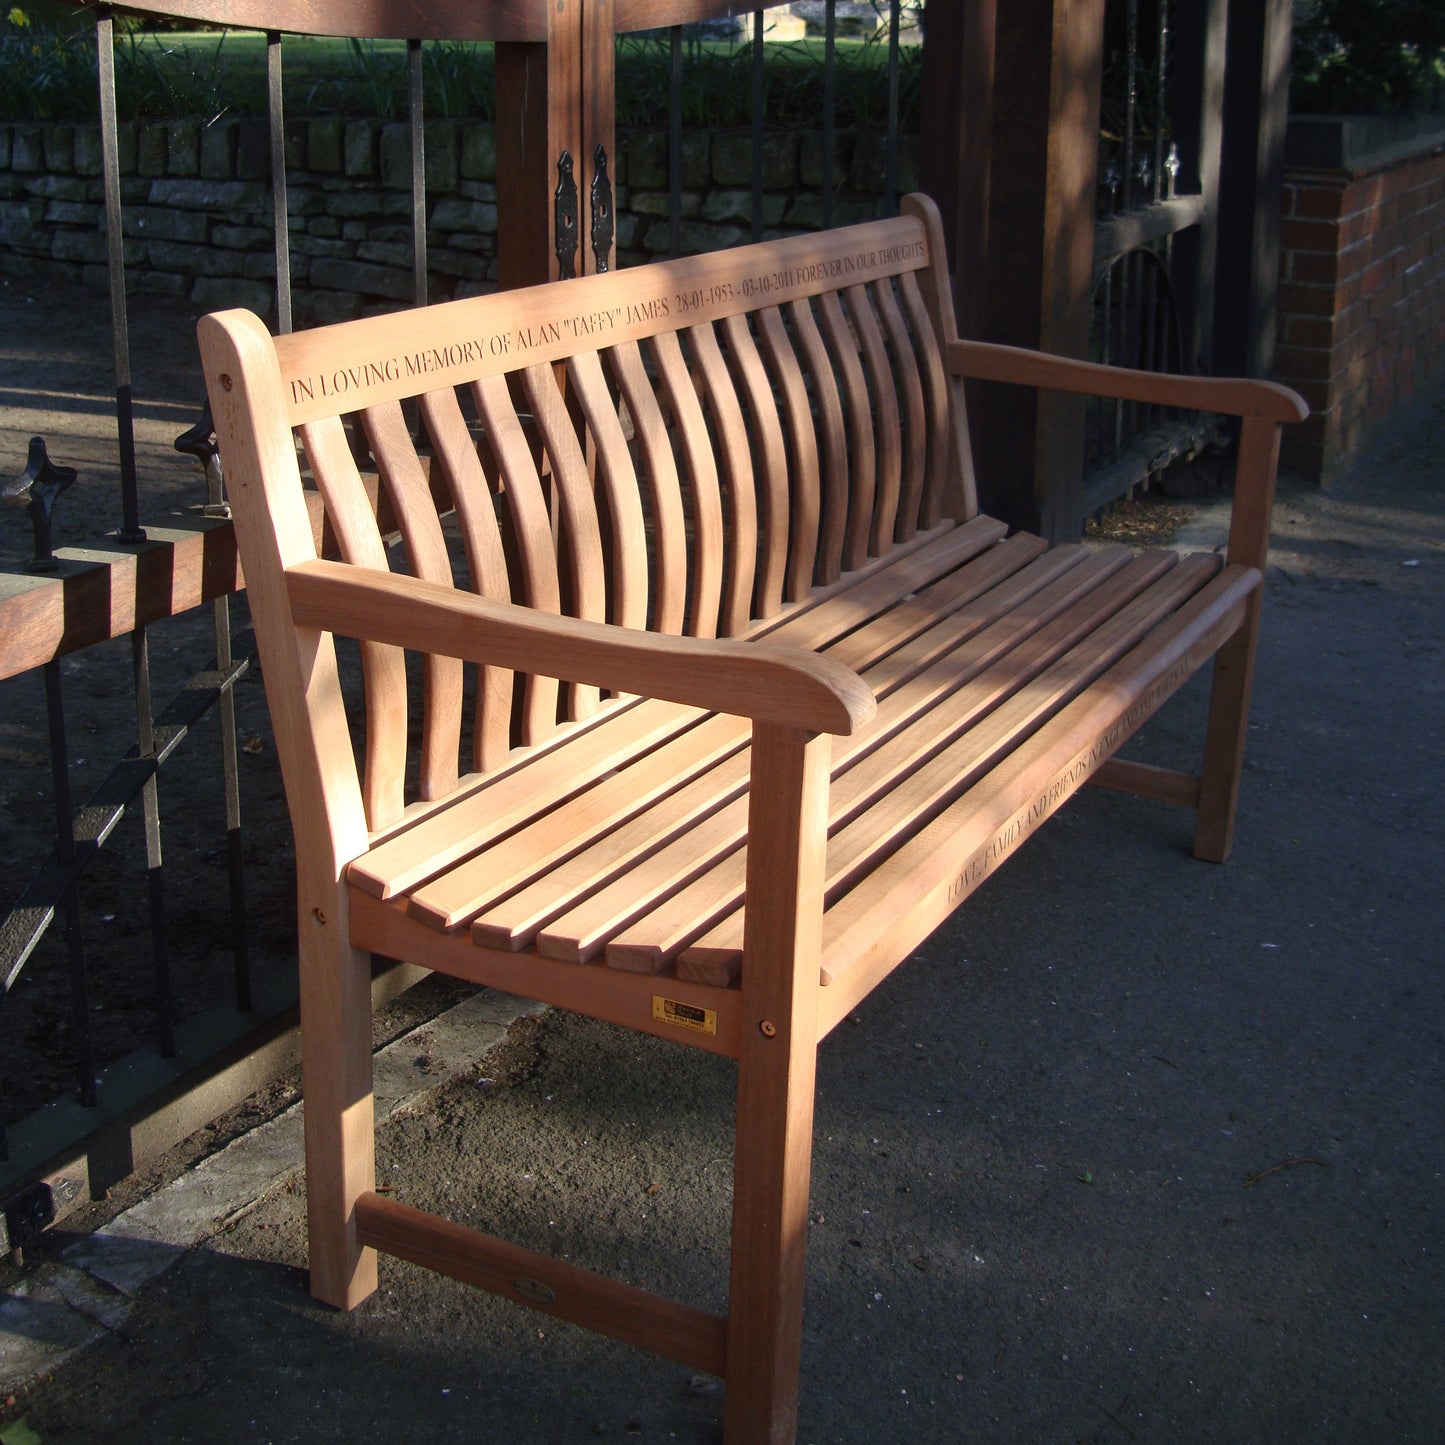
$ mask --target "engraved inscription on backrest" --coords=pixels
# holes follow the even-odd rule
[[[555,613],[701,636],[736,636],[943,518],[956,397],[945,376],[930,316],[925,230],[914,217],[895,220],[279,337],[276,345],[306,465],[314,475],[344,559],[368,567],[404,566],[411,574]],[[468,685],[459,662],[425,658],[415,796],[435,799],[456,785],[460,767],[485,771],[502,763],[512,745],[542,743],[560,722],[586,718],[602,704],[595,689],[487,669]],[[367,702],[364,798],[372,829],[394,824],[408,804],[407,672],[396,648],[362,647]],[[388,548],[341,418],[356,415],[379,474],[382,508],[401,541]],[[412,397],[423,446],[417,447],[403,402]]]

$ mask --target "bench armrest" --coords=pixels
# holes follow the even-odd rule
[[[284,573],[294,623],[298,625],[626,693],[634,693],[791,728],[848,735],[871,718],[876,708],[871,690],[850,668],[801,649],[659,634],[551,614],[410,577],[332,561],[316,560],[295,564]]]
[[[946,345],[946,366],[955,375],[980,379],[1284,423],[1301,422],[1309,416],[1309,408],[1296,392],[1275,382],[1246,379],[1183,376],[1113,367],[1010,346],[969,340],[950,340]]]

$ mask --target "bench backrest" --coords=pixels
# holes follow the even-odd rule
[[[287,617],[281,571],[318,553],[295,454],[313,478],[343,560],[454,585],[452,554],[464,557],[464,584],[486,596],[593,620],[703,636],[736,636],[947,517],[963,521],[976,510],[961,393],[940,360],[953,320],[936,210],[912,197],[899,218],[270,338],[248,313],[225,313],[202,322],[202,346],[248,586],[259,633],[273,699],[266,631]],[[472,713],[471,768],[498,767],[514,741],[532,744],[599,706],[595,690],[485,668],[467,698],[461,662],[426,658],[419,761],[408,767],[407,675],[398,648],[363,643],[367,739],[360,795],[370,831],[393,825],[412,800],[439,797],[458,783],[464,715]],[[315,684],[313,656],[297,679],[312,726],[344,738]],[[328,675],[335,665],[325,636],[319,641]],[[403,545],[395,557],[386,532],[393,525]],[[362,437],[374,461],[355,461]]]

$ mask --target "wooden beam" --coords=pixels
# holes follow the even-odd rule
[[[1094,203],[1103,42],[1104,0],[1021,0],[998,11],[996,36],[988,236],[980,332],[983,339],[1078,357],[1087,356],[1094,240]],[[1059,540],[1077,538],[1082,524],[1083,406],[1076,398],[1015,396],[991,387],[980,390],[979,402],[992,419],[978,452],[980,504],[985,512]]]
[[[1230,0],[1220,192],[1221,223],[1218,262],[1218,295],[1214,335],[1215,370],[1222,373],[1263,377],[1272,375],[1274,360],[1284,134],[1287,114],[1292,5],[1289,0]]]
[[[243,586],[231,522],[196,515],[168,527],[148,525],[146,542],[131,546],[106,537],[87,548],[58,548],[55,573],[0,572],[0,678],[12,677],[67,654],[230,594]]]

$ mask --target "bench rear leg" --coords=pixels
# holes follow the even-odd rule
[[[342,1309],[352,1309],[376,1289],[377,1280],[376,1252],[357,1244],[354,1205],[359,1194],[373,1190],[375,1183],[372,1078],[370,958],[348,944],[344,891],[333,909],[300,910],[300,990],[310,1290],[313,1296]]]
[[[1194,856],[1207,861],[1224,862],[1232,847],[1244,754],[1258,625],[1259,599],[1257,592],[1250,601],[1246,621],[1215,656],[1193,849]]]

